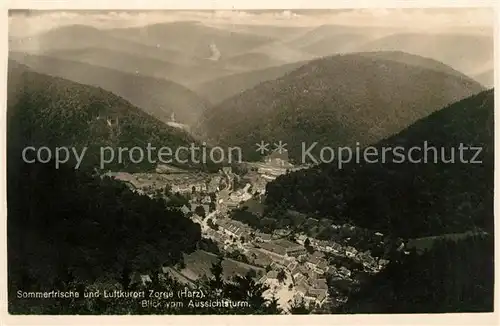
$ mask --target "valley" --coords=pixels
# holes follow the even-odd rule
[[[243,275],[250,273],[254,279],[271,287],[264,295],[269,298],[276,297],[280,308],[287,310],[296,302],[304,300],[307,306],[321,308],[329,305],[337,306],[347,302],[347,297],[338,293],[329,293],[329,283],[341,283],[345,286],[356,287],[370,275],[376,274],[389,263],[388,256],[373,257],[369,250],[383,251],[388,244],[382,234],[368,231],[366,242],[355,245],[344,236],[365,230],[355,231],[355,227],[348,225],[329,225],[339,231],[340,236],[334,240],[321,240],[311,237],[297,229],[277,229],[266,232],[239,221],[237,217],[242,211],[253,214],[254,222],[267,217],[262,215],[265,210],[257,207],[264,207],[265,185],[274,177],[268,172],[272,170],[275,176],[285,174],[286,170],[272,163],[260,163],[258,171],[240,176],[226,170],[215,174],[193,174],[186,171],[160,169],[156,174],[145,174],[111,173],[107,175],[128,185],[133,191],[153,197],[159,196],[169,203],[176,202],[182,212],[195,223],[200,225],[202,237],[212,240],[217,246],[216,253],[222,253],[225,258],[222,265],[224,276],[228,281],[235,275]],[[191,284],[203,277],[211,277],[210,267],[217,259],[217,254],[199,250],[189,255],[185,255],[183,264],[166,269],[165,272],[184,284]],[[317,222],[319,219],[304,217],[304,223]],[[302,215],[298,212],[289,211],[291,215]],[[183,198],[183,202],[179,202],[179,198]]]

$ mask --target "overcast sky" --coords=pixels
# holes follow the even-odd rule
[[[474,30],[480,27],[491,30],[494,20],[494,12],[490,9],[483,8],[467,9],[400,9],[393,9],[318,10],[310,11],[291,10],[237,11],[120,11],[13,11],[9,12],[9,36],[20,37],[35,34],[56,27],[74,24],[82,24],[102,28],[109,28],[139,26],[155,23],[195,20],[208,25],[235,24],[248,24],[294,26],[316,26],[326,24],[407,27],[432,31],[450,30],[460,27],[461,29],[469,27]]]

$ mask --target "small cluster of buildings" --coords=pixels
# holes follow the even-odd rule
[[[235,220],[224,218],[226,219],[221,219],[217,220],[216,224],[218,225],[220,230],[227,235],[234,238],[239,239],[242,237],[248,239],[252,230],[249,226],[245,224]]]
[[[231,171],[231,167],[225,167],[220,170],[218,174],[209,174],[211,175],[201,174],[198,176],[190,174],[182,174],[170,175],[172,192],[187,193],[191,193],[194,191],[200,193],[216,193],[223,190],[230,190],[232,187],[234,176]]]
[[[337,242],[331,241],[319,240],[312,238],[308,238],[311,244],[316,250],[324,252],[351,259],[356,262],[362,264],[367,271],[374,273],[378,272],[390,262],[387,260],[374,258],[369,250],[362,252],[351,246],[343,246]],[[308,236],[302,235],[297,236],[297,241],[303,243]]]
[[[218,231],[211,228],[207,228],[204,232],[204,237],[205,237],[212,240],[221,247],[226,243],[230,241],[230,237]]]
[[[335,277],[341,279],[348,279],[351,277],[352,273],[353,272],[344,266],[342,266],[338,268],[334,266],[331,266],[329,270],[329,273],[333,275]]]
[[[295,257],[301,253],[306,253],[305,248],[299,244],[290,241],[285,239],[277,239],[279,240],[274,240],[266,242],[258,243],[256,245],[261,248],[271,253],[273,253],[283,257],[291,256]]]
[[[272,260],[271,267],[273,272],[281,270],[285,270],[290,276],[293,282],[294,291],[309,304],[322,306],[328,297],[328,288],[325,275],[329,269],[329,265],[323,253],[317,251],[311,254],[309,254],[304,246],[294,242],[284,239],[269,241],[256,244],[261,252],[265,253]],[[275,274],[269,274],[266,278],[269,278]]]
[[[276,286],[279,271],[284,271],[293,284],[293,293],[297,293],[308,302],[317,305],[322,305],[326,300],[328,296],[325,274],[329,269],[328,261],[324,258],[324,254],[318,251],[310,255],[304,246],[286,239],[273,239],[272,235],[260,232],[256,232],[247,225],[238,221],[226,218],[222,218],[215,221],[219,229],[207,229],[204,236],[212,239],[222,247],[229,249],[237,241],[240,250],[253,265],[271,268],[261,281]],[[245,238],[245,243],[239,242],[240,238]]]
[[[309,279],[298,282],[296,286],[296,291],[298,295],[294,297],[294,301],[300,298],[300,297],[304,299],[305,303],[310,306],[322,306],[327,301],[328,297],[328,286],[327,282],[325,278],[315,279],[309,278]]]
[[[233,249],[237,249],[243,252],[249,250],[245,247],[243,247],[243,242],[249,241],[252,230],[249,226],[238,221],[233,220],[223,217],[216,218],[214,224],[216,228],[209,227],[205,228],[203,232],[205,237],[212,240],[221,248],[225,250]]]
[[[110,172],[105,175],[110,176],[117,180],[124,182],[131,190],[141,194],[151,194],[159,190],[164,191],[165,187],[169,186],[171,192],[184,194],[192,192],[193,188],[197,191],[202,192],[207,190],[206,180],[205,176],[201,174],[181,173],[178,172],[169,174],[157,173],[139,173],[133,174],[125,172]]]
[[[133,190],[142,193],[146,193],[151,190],[164,189],[168,184],[171,192],[185,194],[194,192],[207,193],[214,193],[225,189],[231,191],[234,181],[237,176],[233,173],[231,167],[224,167],[216,174],[194,173],[174,167],[166,165],[158,165],[156,169],[155,173],[137,173],[133,174],[124,172],[108,172],[107,175],[124,182]]]
[[[252,198],[252,194],[249,192],[250,188],[249,183],[243,188],[235,191],[223,190],[218,193],[218,204],[226,208],[227,211],[239,208],[245,202]]]

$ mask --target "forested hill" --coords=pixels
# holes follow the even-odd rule
[[[493,142],[494,100],[493,89],[455,103],[417,122],[403,131],[375,145],[380,154],[385,146],[393,148],[400,146],[407,151],[413,147],[423,148],[425,140],[428,147],[437,147],[438,159],[435,164],[433,151],[428,156],[428,163],[412,163],[407,159],[403,162],[390,150],[386,155],[386,163],[380,163],[352,162],[339,170],[337,164],[324,164],[308,170],[303,170],[282,176],[267,186],[267,203],[271,205],[284,204],[294,206],[298,211],[314,212],[335,222],[350,221],[357,225],[382,231],[407,238],[468,231],[478,227],[488,231],[493,231],[493,196],[494,146]],[[483,148],[476,158],[481,164],[460,163],[459,145]],[[445,159],[450,160],[452,148],[455,152],[455,163],[444,163],[441,158],[441,148],[445,148]],[[464,159],[471,160],[475,154],[476,150],[465,152]]]
[[[138,275],[149,275],[154,282],[144,286],[158,292],[184,289],[184,286],[170,279],[158,281],[162,266],[177,266],[182,263],[183,255],[213,244],[202,238],[200,226],[186,217],[172,200],[168,204],[162,194],[152,198],[134,192],[121,182],[98,174],[87,168],[75,169],[68,163],[56,168],[53,161],[46,163],[24,163],[20,153],[24,146],[46,146],[52,148],[59,146],[90,146],[93,155],[87,154],[84,164],[89,168],[97,164],[98,146],[144,146],[148,142],[161,146],[189,145],[190,138],[177,129],[172,129],[134,107],[124,100],[104,90],[34,73],[10,61],[9,81],[7,175],[7,219],[9,298],[9,312],[13,314],[135,314],[207,313],[220,314],[234,313],[235,309],[201,309],[188,307],[179,309],[143,307],[140,299],[123,300],[101,297],[104,291],[130,291],[142,286]],[[232,283],[213,285],[209,279],[202,289],[214,299],[215,290],[223,289],[226,300],[251,302],[252,306],[240,309],[238,313],[279,313],[276,303],[262,297],[267,287],[243,276]],[[78,299],[58,298],[22,298],[18,293],[48,293],[52,291],[73,291],[81,294]],[[110,130],[106,121],[119,118],[121,128]],[[82,294],[100,292],[100,298],[89,299]],[[144,169],[149,166],[135,165],[132,167]]]
[[[180,146],[190,146],[194,141],[188,134],[179,129],[168,126],[118,96],[103,89],[37,73],[14,61],[9,61],[8,82],[8,139],[9,155],[15,155],[20,157],[22,149],[27,146],[46,146],[52,148],[59,146],[76,147],[79,153],[84,146],[90,147],[83,160],[83,166],[99,166],[100,147],[110,146],[114,148],[121,147],[131,148],[137,146],[146,151],[148,143],[157,148],[167,146],[174,150]],[[105,168],[114,169],[142,170],[152,168],[156,164],[150,164],[146,156],[142,162],[136,163],[130,161],[126,152],[120,165],[117,158]]]
[[[375,276],[356,293],[352,294],[346,304],[335,312],[340,313],[451,313],[494,312],[494,239],[493,235],[473,237],[459,241],[441,241],[433,246],[433,249],[420,255],[414,254],[403,256],[400,260],[391,262],[385,270]]]
[[[364,146],[377,142],[396,133],[445,106],[484,90],[481,85],[467,77],[449,73],[440,64],[429,59],[419,61],[407,54],[400,54],[397,61],[378,56],[354,53],[321,58],[310,62],[277,79],[264,82],[230,98],[204,113],[201,119],[200,127],[214,143],[232,146],[240,146],[249,159],[260,159],[255,150],[255,144],[263,140],[271,143],[281,141],[288,144],[289,157],[296,162],[302,162],[301,148],[304,143],[307,147],[318,141],[317,149],[323,146],[356,146],[356,142]]]
[[[167,207],[163,199],[154,199],[134,193],[123,184],[110,178],[93,177],[86,172],[63,166],[56,170],[52,164],[27,164],[11,158],[9,164],[7,185],[8,193],[8,255],[9,295],[13,309],[22,311],[15,299],[17,291],[38,291],[65,290],[69,283],[78,281],[88,285],[98,281],[111,288],[118,284],[128,286],[132,272],[158,270],[162,264],[173,265],[182,259],[182,253],[193,251],[202,237],[200,228],[176,209]],[[29,307],[38,307],[42,312],[50,300],[38,302],[31,300]]]
[[[8,57],[26,65],[35,71],[40,73],[63,78],[79,83],[100,87],[125,99],[145,112],[164,122],[170,121],[173,112],[178,122],[190,125],[195,122],[209,104],[195,93],[182,85],[163,78],[155,78],[142,75],[137,72],[132,73],[109,68],[104,66],[98,66],[87,63],[75,61],[71,58],[67,60],[41,55],[33,55],[14,52],[10,52]]]

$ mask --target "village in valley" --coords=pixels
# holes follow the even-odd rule
[[[227,280],[236,275],[244,276],[250,273],[254,279],[266,284],[270,289],[264,294],[269,298],[276,298],[280,307],[286,311],[293,303],[302,302],[311,308],[320,310],[325,304],[338,305],[347,302],[347,295],[352,287],[356,287],[368,277],[381,271],[389,263],[388,254],[372,254],[369,246],[356,247],[350,244],[351,237],[347,236],[341,237],[337,240],[323,240],[312,237],[305,232],[292,229],[277,229],[267,233],[233,218],[235,212],[243,210],[251,212],[255,218],[263,218],[266,183],[291,170],[305,167],[295,167],[280,157],[269,157],[265,162],[247,163],[245,175],[238,175],[229,167],[222,167],[218,173],[192,172],[169,166],[158,166],[155,173],[142,173],[108,172],[108,175],[127,184],[134,191],[151,196],[160,195],[168,201],[179,195],[187,200],[179,208],[185,215],[200,225],[203,237],[212,241],[224,256],[223,264],[224,276]],[[163,267],[163,272],[187,285],[200,278],[210,276],[210,268],[219,255],[202,249],[185,256],[182,265],[174,267]],[[369,242],[379,248],[387,248],[386,238],[383,234],[371,232]],[[349,225],[332,225],[328,225],[339,233],[352,234],[356,233],[356,227]],[[310,225],[321,223],[319,218],[305,215],[290,209],[286,213],[300,215]],[[405,246],[401,243],[397,245],[399,252]]]

